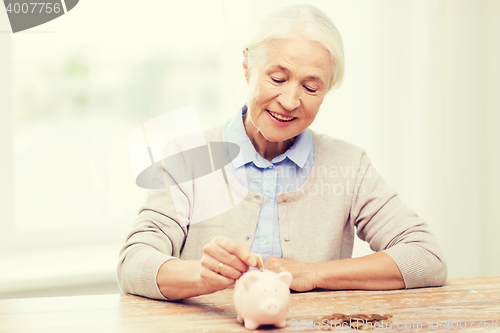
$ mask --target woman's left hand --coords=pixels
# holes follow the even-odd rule
[[[284,271],[288,271],[292,274],[293,278],[290,288],[295,291],[308,291],[316,288],[315,283],[316,279],[314,267],[314,263],[304,262],[270,256],[265,260],[264,264],[264,268],[273,271],[277,273]]]

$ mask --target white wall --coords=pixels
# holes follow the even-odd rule
[[[10,73],[11,65],[11,35],[6,33],[0,33],[0,185],[0,210],[2,213],[0,220],[0,227],[4,235],[10,231],[10,222],[12,219],[12,195],[13,189],[12,174],[13,170],[12,165],[12,141],[11,118],[10,107],[11,109],[11,77]],[[0,32],[4,32],[10,30],[7,20],[7,12],[0,10]],[[0,243],[2,239],[0,235]],[[0,245],[0,252],[2,246]]]

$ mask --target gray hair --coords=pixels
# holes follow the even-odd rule
[[[254,63],[258,61],[265,52],[267,45],[273,41],[292,38],[298,35],[318,43],[326,49],[331,55],[333,63],[333,78],[329,88],[340,86],[344,75],[345,60],[342,39],[340,34],[336,27],[329,17],[320,10],[312,5],[300,4],[283,7],[267,15],[258,25],[254,34],[246,48],[248,57],[248,63],[246,64],[250,69]]]

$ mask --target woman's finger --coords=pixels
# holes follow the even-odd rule
[[[208,269],[208,268],[202,265],[200,272],[200,276],[206,285],[212,289],[217,290],[222,290],[227,288],[235,283],[235,279],[232,279],[222,275],[215,273],[212,269]]]
[[[244,263],[245,265],[254,267],[257,266],[257,261],[253,254],[242,246],[232,239],[225,237],[217,237],[214,239],[218,245],[228,252],[234,255]]]
[[[248,271],[248,265],[241,261],[239,257],[227,250],[228,246],[226,245],[226,241],[222,238],[218,238],[213,241],[205,246],[203,250],[204,255],[214,258],[217,262],[221,262],[225,265],[227,265],[237,270],[242,273]],[[236,248],[240,246],[240,245],[230,239],[227,239],[230,241],[227,243],[236,243]],[[231,250],[230,245],[229,248]]]
[[[208,255],[204,255],[201,260],[202,266],[208,269],[213,271],[217,274],[227,277],[234,280],[238,279],[242,275],[241,271],[229,265],[223,263],[212,257]]]

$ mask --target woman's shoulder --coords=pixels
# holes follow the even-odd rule
[[[346,141],[336,138],[326,134],[321,133],[317,133],[311,130],[310,131],[312,135],[315,147],[315,151],[318,153],[322,153],[327,156],[359,158],[365,153],[364,149]]]

